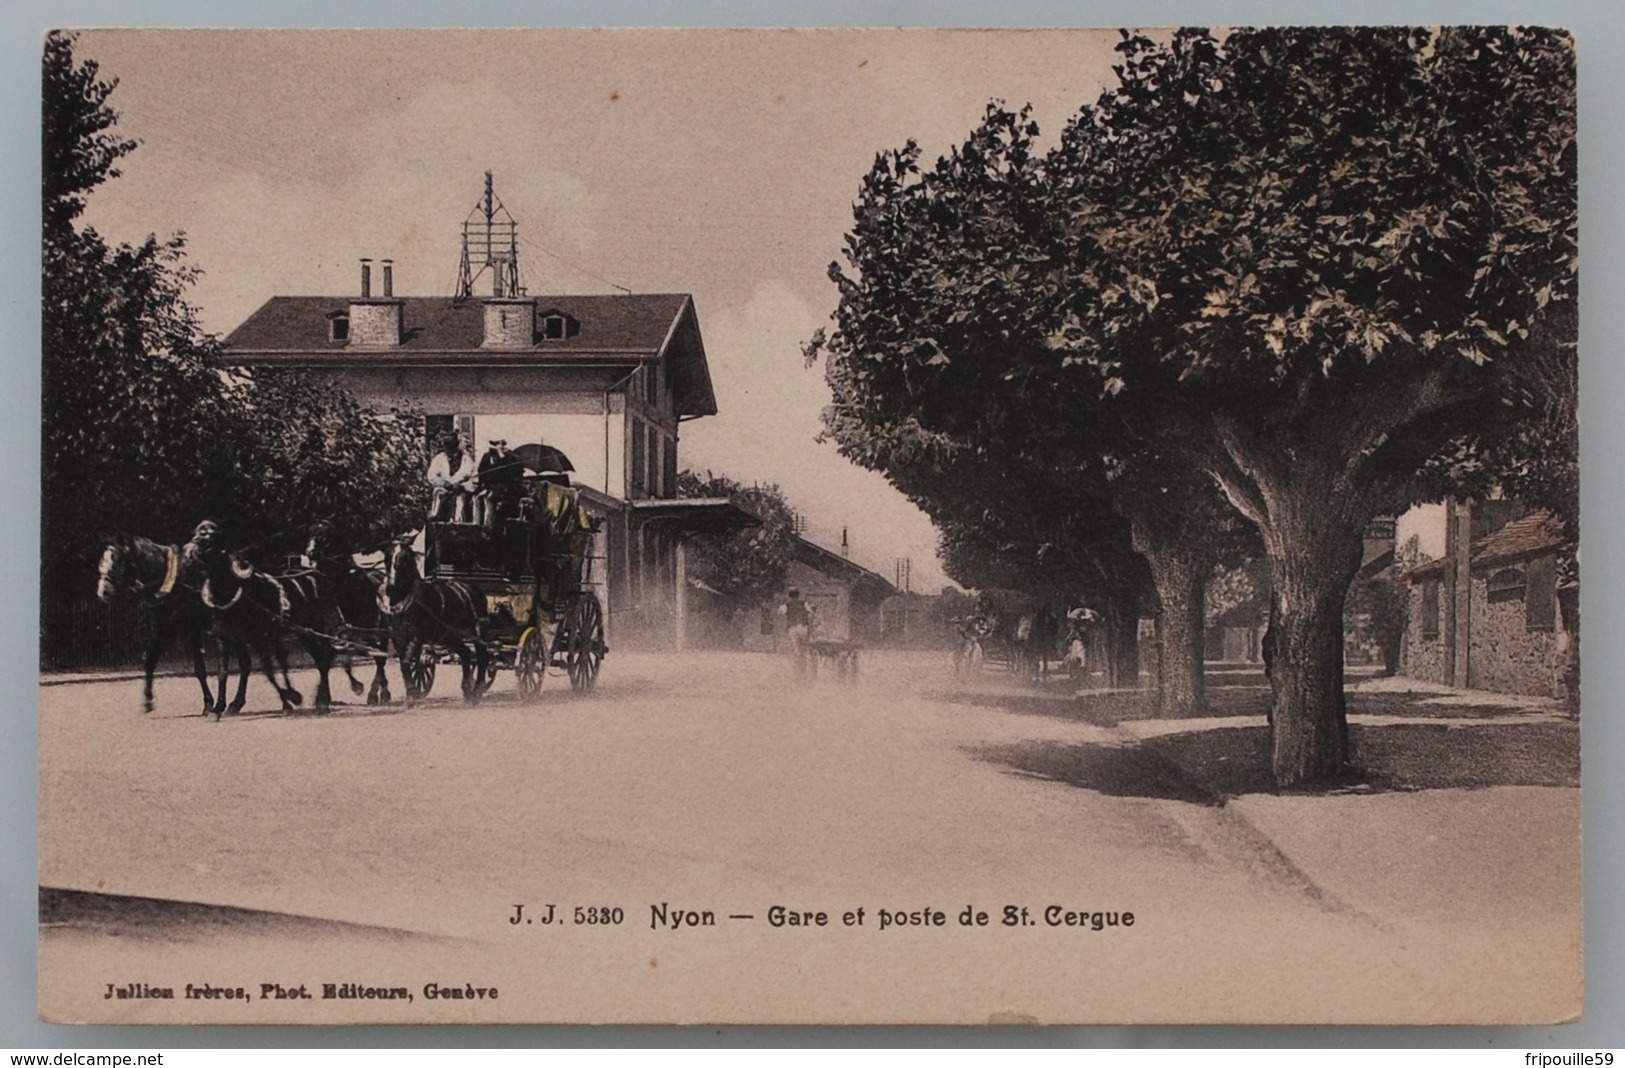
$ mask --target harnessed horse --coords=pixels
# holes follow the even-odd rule
[[[320,675],[314,707],[323,711],[331,705],[328,675],[335,656],[332,644],[317,628],[324,624],[324,597],[320,578],[313,574],[280,578],[262,574],[221,550],[212,549],[202,554],[204,580],[201,593],[203,602],[215,615],[215,627],[230,639],[259,653],[263,673],[277,692],[285,712],[303,703],[302,695],[291,684],[282,637],[291,631],[311,656]],[[240,709],[246,686],[246,672],[233,707]]]
[[[210,632],[212,618],[199,596],[202,579],[200,563],[173,545],[161,544],[139,536],[119,534],[103,549],[98,568],[97,598],[108,604],[132,596],[147,609],[153,629],[143,661],[142,713],[153,712],[153,680],[158,659],[181,637],[192,651],[194,671],[203,693],[203,713],[218,716],[225,708],[227,643],[219,636],[221,665],[218,689],[211,694],[203,641]],[[240,664],[246,652],[238,648]],[[247,669],[243,664],[244,683]]]
[[[1061,634],[1059,614],[1055,608],[1026,593],[1008,590],[988,590],[980,596],[978,609],[986,618],[990,633],[986,644],[990,655],[1002,655],[1011,671],[1025,679],[1042,681],[1048,678],[1050,660],[1055,657]]]
[[[491,653],[483,638],[487,607],[484,592],[457,580],[425,579],[420,572],[416,553],[406,541],[398,541],[389,551],[383,583],[377,591],[377,604],[390,629],[391,639],[408,685],[408,699],[422,696],[422,689],[413,683],[413,666],[429,647],[438,646],[456,651],[462,670],[462,692],[468,703],[477,703],[491,681]]]
[[[375,675],[367,691],[367,705],[387,704],[391,698],[385,667],[387,660],[388,629],[388,622],[378,605],[382,577],[376,573],[359,567],[349,555],[329,553],[321,535],[313,536],[307,550],[328,601],[322,629],[336,638],[336,646],[345,652],[342,666],[351,683],[352,692],[359,694],[363,688],[352,672],[350,653],[359,646],[364,648],[375,664]]]

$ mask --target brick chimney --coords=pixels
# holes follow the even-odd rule
[[[371,259],[362,258],[361,297],[350,300],[348,346],[354,348],[379,348],[400,346],[403,337],[404,301],[392,297],[392,260],[383,260],[383,296],[375,298],[371,294]]]
[[[530,348],[536,343],[536,306],[533,297],[491,297],[484,300],[484,325],[483,346],[490,348]]]

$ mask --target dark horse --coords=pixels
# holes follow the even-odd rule
[[[203,713],[219,715],[225,707],[226,650],[222,644],[220,678],[217,691],[211,694],[204,647],[213,618],[199,596],[203,579],[200,562],[176,546],[158,543],[142,537],[120,534],[104,548],[98,568],[97,598],[107,603],[133,597],[149,611],[153,631],[145,653],[142,710],[149,714],[153,709],[153,680],[157,661],[179,637],[193,655],[194,672],[203,693]]]
[[[420,675],[418,664],[435,647],[455,650],[462,668],[462,693],[471,704],[477,702],[491,681],[491,655],[483,637],[487,607],[484,592],[459,581],[422,578],[416,554],[408,542],[398,541],[389,551],[383,584],[378,591],[378,607],[388,621],[392,642],[407,681],[408,698],[421,697],[428,687],[413,682]]]
[[[291,633],[310,655],[320,677],[314,704],[319,711],[330,707],[329,673],[335,658],[334,641],[320,628],[330,625],[333,601],[320,575],[313,573],[279,577],[263,574],[220,549],[211,549],[201,554],[204,579],[201,599],[214,614],[215,629],[239,645],[258,651],[264,675],[278,693],[284,712],[302,704],[303,698],[290,682],[283,638]],[[240,709],[243,698],[242,686],[232,707]],[[361,686],[352,679],[357,692]]]
[[[389,621],[380,608],[379,597],[382,575],[357,566],[350,554],[332,552],[326,542],[325,530],[320,530],[311,537],[306,551],[325,598],[319,630],[334,637],[336,649],[344,654],[342,666],[351,683],[352,692],[360,694],[362,687],[351,671],[351,653],[359,652],[374,659],[375,675],[367,691],[368,705],[386,704],[392,699],[386,673]]]

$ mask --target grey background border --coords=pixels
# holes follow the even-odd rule
[[[1625,120],[1625,11],[1603,0],[1399,0],[1292,3],[1281,0],[1108,0],[1090,3],[1038,0],[954,3],[917,0],[775,0],[771,2],[463,0],[459,2],[287,2],[270,9],[250,1],[45,2],[8,4],[0,15],[0,192],[6,211],[0,214],[0,385],[0,579],[0,998],[0,1048],[144,1050],[188,1047],[833,1046],[1286,1047],[1309,1046],[1594,1049],[1625,1046],[1625,916],[1619,890],[1625,879],[1625,779],[1613,767],[1625,763],[1625,658],[1619,636],[1625,628],[1625,500],[1611,459],[1625,451],[1625,326],[1619,314],[1625,287]],[[1587,1017],[1574,1025],[1536,1028],[749,1028],[65,1027],[40,1023],[36,1013],[37,809],[37,558],[39,482],[38,257],[39,38],[52,26],[544,26],[583,25],[844,26],[1107,26],[1520,22],[1567,26],[1579,40],[1582,251],[1582,486],[1585,529],[1582,596],[1585,621],[1583,755],[1585,836]]]

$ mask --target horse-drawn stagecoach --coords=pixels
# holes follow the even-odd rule
[[[600,521],[586,513],[568,476],[569,462],[554,450],[521,449],[516,454],[551,458],[524,460],[528,469],[513,500],[493,503],[490,519],[479,522],[430,521],[426,526],[423,568],[415,574],[415,552],[399,543],[390,552],[379,600],[398,655],[410,698],[427,694],[433,685],[437,663],[455,657],[465,664],[464,695],[474,698],[490,686],[500,668],[512,669],[520,695],[533,700],[541,691],[549,668],[562,669],[575,691],[592,691],[607,650],[603,604],[593,586],[593,539]]]
[[[328,670],[341,660],[354,692],[363,692],[348,663],[357,654],[377,664],[368,704],[391,699],[383,665],[393,652],[399,661],[409,700],[429,694],[438,664],[453,658],[462,664],[464,698],[477,702],[504,667],[512,670],[522,698],[537,698],[550,669],[562,670],[576,691],[592,691],[607,649],[603,603],[593,588],[593,544],[600,520],[588,515],[568,474],[572,467],[562,453],[544,446],[522,446],[512,452],[522,470],[486,501],[478,522],[431,520],[425,525],[421,557],[409,535],[389,546],[382,571],[360,567],[343,546],[326,546],[321,531],[311,539],[309,566],[276,575],[257,568],[215,542],[216,524],[203,522],[187,546],[162,545],[139,537],[120,536],[105,548],[99,568],[98,595],[104,599],[134,598],[150,606],[154,624],[146,662],[143,709],[152,711],[152,673],[161,654],[176,638],[188,646],[203,693],[205,715],[242,709],[252,652],[287,710],[303,702],[289,680],[283,641],[293,637],[306,649],[319,673],[316,708],[329,706]],[[202,651],[208,637],[220,644],[220,687],[211,694]],[[241,669],[236,698],[226,704],[227,654],[235,654]]]

